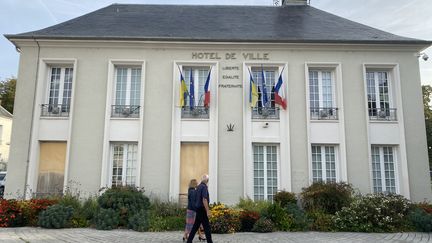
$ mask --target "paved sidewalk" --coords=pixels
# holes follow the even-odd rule
[[[147,232],[143,233],[126,230],[101,231],[86,228],[82,229],[67,229],[51,230],[47,229],[23,227],[24,228],[0,228],[0,242],[11,243],[19,243],[28,242],[32,243],[69,242],[83,243],[88,242],[123,242],[127,243],[144,242],[182,242],[182,232],[167,232],[157,233]],[[277,232],[264,234],[254,233],[246,233],[226,234],[222,235],[214,234],[214,242],[245,242],[249,243],[258,242],[350,242],[367,242],[371,243],[378,242],[432,242],[432,234],[426,233],[407,233],[385,234],[347,233],[297,232]],[[198,240],[193,241],[198,243]]]

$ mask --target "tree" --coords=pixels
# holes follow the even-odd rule
[[[15,78],[8,78],[8,79],[0,81],[0,93],[1,105],[12,114],[13,114],[14,102],[16,86],[16,83],[17,79]]]
[[[429,165],[431,169],[432,167],[432,108],[431,104],[432,92],[432,86],[428,85],[422,85],[423,97],[424,112],[425,118],[426,131],[429,160]]]

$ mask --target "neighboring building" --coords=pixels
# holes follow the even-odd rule
[[[287,1],[283,7],[236,6],[112,5],[72,20],[38,31],[6,36],[21,52],[15,107],[15,117],[6,193],[26,190],[40,194],[58,192],[69,183],[77,182],[82,193],[96,193],[100,187],[125,184],[144,187],[149,194],[165,199],[177,200],[185,190],[189,180],[209,172],[211,200],[235,204],[240,197],[270,200],[277,190],[298,191],[315,181],[347,181],[364,193],[383,191],[399,193],[416,201],[432,198],[429,175],[418,56],[431,42],[397,36],[341,18],[306,5],[304,1]],[[258,92],[264,91],[262,73],[266,80],[268,104],[266,108],[250,108],[250,74],[259,88]],[[194,80],[194,104],[186,96],[185,107],[180,107],[180,69],[187,88],[191,93],[190,78]],[[285,84],[281,89],[287,97],[287,110],[281,109],[275,102],[274,86],[280,75]],[[206,79],[209,73],[210,108],[204,108]]]
[[[1,101],[0,103],[0,171],[4,171],[7,169],[7,165],[9,156],[10,144],[12,127],[12,123],[13,115],[9,112],[3,107],[1,105]]]

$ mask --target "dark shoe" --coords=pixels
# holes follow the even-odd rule
[[[206,241],[206,238],[202,238],[201,236],[197,237],[199,238],[199,241]]]

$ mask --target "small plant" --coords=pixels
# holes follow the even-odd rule
[[[306,211],[319,211],[328,214],[334,214],[340,210],[344,207],[349,206],[352,200],[353,188],[349,184],[342,182],[315,182],[310,186],[303,189],[301,194],[303,202],[303,206]]]
[[[83,203],[82,208],[80,213],[83,217],[89,221],[92,221],[94,218],[98,210],[98,206],[97,199],[94,197],[88,197]]]
[[[239,215],[239,211],[229,208],[222,204],[215,204],[211,206],[211,216],[209,220],[211,227],[211,231],[215,233],[222,233],[220,234],[239,232],[241,225]]]
[[[100,208],[105,209],[111,209],[115,211],[119,217],[119,226],[127,226],[129,217],[138,212],[142,210],[149,210],[150,204],[148,197],[146,197],[141,189],[132,187],[116,187],[106,190],[98,199],[98,204]]]
[[[16,227],[23,226],[23,215],[21,207],[19,205],[18,201],[14,200],[10,200],[0,199],[0,227]]]
[[[296,198],[295,193],[288,192],[284,191],[280,191],[275,194],[273,199],[275,203],[279,203],[280,204],[282,208],[284,208],[289,204],[295,204],[297,203],[297,199]]]
[[[416,208],[410,212],[408,216],[408,218],[412,225],[415,229],[416,231],[425,232],[431,232],[432,230],[432,214],[427,213],[423,208]]]
[[[31,200],[26,200],[18,201],[19,206],[21,209],[23,216],[23,225],[33,226],[37,226],[39,214],[48,207],[53,205],[57,203],[57,199],[29,199]]]
[[[255,223],[259,220],[260,216],[258,212],[245,210],[240,212],[241,231],[246,232],[250,232],[252,229]]]
[[[118,212],[117,212],[113,209],[107,209],[101,208],[96,214],[94,219],[96,227],[99,230],[111,230],[117,228],[119,224],[119,220],[120,220]]]
[[[41,212],[39,216],[38,225],[44,228],[53,228],[57,229],[66,227],[68,225],[73,213],[73,208],[69,206],[59,205],[61,204],[57,204],[47,208],[46,210]]]
[[[183,217],[175,216],[162,217],[162,216],[151,215],[149,219],[149,231],[155,232],[166,231],[173,231],[184,230],[185,220],[184,215]]]
[[[253,232],[264,233],[273,232],[274,230],[274,226],[272,221],[268,219],[264,218],[260,218],[255,224],[252,229]]]
[[[331,215],[321,211],[312,211],[307,213],[307,216],[310,221],[310,226],[308,227],[312,230],[317,231],[326,231],[324,232],[332,231],[335,229],[333,219],[333,215]]]
[[[294,223],[294,220],[292,216],[287,213],[279,204],[272,204],[266,209],[268,210],[263,211],[262,216],[266,218],[271,220],[276,228],[277,229],[283,231],[289,231]]]
[[[308,229],[308,227],[309,221],[304,211],[297,206],[297,204],[289,203],[284,209],[285,209],[285,211],[293,217],[294,221],[291,227],[291,230],[298,231],[303,231]]]
[[[406,220],[406,216],[409,212],[411,206],[409,201],[400,195],[378,193],[380,194],[370,194],[357,197],[348,207],[344,207],[341,211],[337,212],[334,217],[335,226],[342,231],[369,232],[394,232],[403,229],[405,226]]]
[[[257,212],[261,215],[264,211],[266,211],[268,207],[272,204],[270,201],[262,201],[264,200],[258,201],[254,201],[248,198],[245,199],[241,198],[239,202],[236,206],[236,208],[241,209],[247,211],[252,211]]]
[[[141,211],[133,215],[129,218],[128,227],[129,229],[133,229],[135,231],[143,232],[148,230],[149,226],[149,221],[148,212],[144,210]]]

